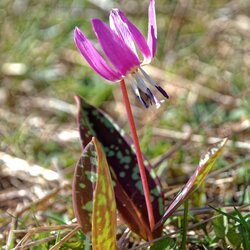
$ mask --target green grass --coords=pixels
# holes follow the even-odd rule
[[[171,137],[154,136],[153,129],[158,128],[180,132],[187,132],[192,130],[203,138],[200,142],[190,142],[184,145],[161,165],[157,169],[167,193],[178,185],[182,185],[197,165],[201,153],[206,151],[208,138],[229,136],[236,144],[226,147],[224,155],[216,164],[215,169],[222,168],[247,157],[249,150],[250,133],[249,126],[244,128],[243,124],[249,124],[250,105],[249,100],[249,27],[246,31],[240,24],[247,24],[248,16],[250,8],[247,0],[245,8],[233,8],[228,1],[191,1],[186,10],[182,10],[179,1],[157,0],[158,46],[155,60],[152,64],[166,75],[176,75],[183,79],[183,88],[176,87],[175,83],[160,83],[169,93],[172,98],[164,103],[158,113],[153,109],[144,110],[131,92],[130,98],[132,102],[143,151],[150,160],[156,160],[183,139]],[[92,41],[96,42],[89,19],[97,16],[108,23],[108,12],[86,0],[66,1],[18,1],[2,0],[0,4],[0,82],[0,151],[38,165],[58,171],[70,182],[74,167],[81,153],[81,148],[78,140],[63,142],[52,137],[63,130],[77,130],[76,119],[72,114],[47,107],[40,107],[34,99],[38,97],[45,100],[55,98],[74,105],[74,95],[81,95],[91,103],[104,109],[129,133],[129,129],[122,104],[122,97],[117,84],[109,84],[91,70],[78,53],[73,41],[73,28],[78,25]],[[187,243],[191,248],[218,249],[249,249],[249,211],[240,212],[236,210],[230,213],[219,209],[225,205],[240,205],[249,204],[249,160],[234,169],[213,177],[213,183],[209,182],[204,184],[189,202],[190,209],[198,204],[202,207],[212,204],[222,216],[197,228],[187,230]],[[45,206],[45,210],[35,208],[23,214],[17,224],[17,229],[29,229],[34,227],[63,224],[65,217],[69,223],[74,217],[71,202],[71,191],[66,188],[57,196],[52,198],[50,206]],[[56,185],[49,183],[31,184],[22,180],[22,176],[3,176],[0,172],[5,184],[0,184],[0,192],[4,193],[12,189],[28,188],[33,198],[13,199],[14,208],[5,199],[0,208],[1,247],[5,246],[11,225],[11,218],[6,212],[13,214],[17,205],[29,204],[39,197],[32,187],[40,188],[45,193],[51,191]],[[114,1],[114,6],[120,6],[145,34],[147,33],[147,1]],[[227,105],[223,105],[212,97],[206,98],[195,88],[191,90],[185,90],[185,79],[201,85],[240,102]],[[85,236],[78,232],[61,249],[88,249],[84,244]],[[150,249],[160,249],[181,246],[181,232],[159,242],[159,248]],[[5,67],[7,63],[19,63],[24,66],[24,71],[17,75]],[[59,232],[57,238],[50,242],[31,249],[48,249],[63,238]],[[166,234],[172,229],[178,231],[181,227],[174,216],[172,221],[166,225]],[[195,215],[188,219],[189,225],[202,221],[207,218],[207,214]],[[55,234],[52,232],[43,232],[33,236],[32,240],[40,240]],[[248,142],[248,148],[237,146],[237,142]],[[36,125],[30,121],[36,116],[42,121]],[[131,235],[132,242],[130,247],[139,240]],[[4,207],[5,203],[9,206],[9,211]],[[14,239],[12,248],[18,243]],[[226,16],[226,9],[232,14]],[[193,236],[193,231],[201,237]],[[16,235],[20,240],[23,235]]]

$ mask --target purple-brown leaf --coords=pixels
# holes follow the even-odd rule
[[[197,189],[204,180],[207,175],[213,166],[218,157],[220,156],[225,145],[227,141],[227,138],[213,145],[200,159],[199,165],[189,180],[179,193],[176,196],[173,200],[168,207],[161,220],[156,224],[155,228],[160,227],[163,225],[163,224],[174,212],[190,195],[193,192]]]
[[[73,179],[72,190],[72,199],[74,211],[78,223],[81,227],[85,235],[89,235],[92,230],[92,220],[93,198],[93,193],[95,188],[97,175],[97,167],[98,169],[97,160],[97,154],[93,143],[91,140],[88,144],[83,151],[82,155],[79,161],[76,166],[74,175]]]
[[[149,225],[146,205],[136,157],[133,147],[125,136],[124,132],[102,111],[88,104],[82,99],[79,97],[75,97],[78,105],[78,116],[79,130],[83,148],[85,148],[94,135],[102,145],[109,165],[112,178],[114,182],[114,186],[117,208],[124,221],[130,228],[133,231],[145,239],[153,238],[161,235],[162,227],[160,227],[152,233]],[[155,222],[159,221],[163,215],[164,207],[164,203],[162,190],[159,179],[156,176],[148,162],[144,159],[145,168],[152,200]]]

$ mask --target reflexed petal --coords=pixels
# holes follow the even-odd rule
[[[155,0],[150,0],[150,3],[148,11],[148,40],[147,42],[151,52],[151,58],[153,58],[155,54],[156,50],[157,40],[157,26],[156,22],[155,5]]]
[[[134,46],[132,39],[134,40],[144,57],[144,60],[148,63],[150,62],[151,58],[151,53],[149,48],[144,37],[134,24],[129,21],[126,17],[123,12],[117,9],[113,9],[110,14],[110,20],[112,20],[112,26],[114,26],[117,33],[118,34],[123,38],[126,44],[131,48],[131,44]]]
[[[111,68],[108,65],[101,55],[98,52],[92,44],[80,30],[76,27],[74,31],[74,36],[75,42],[79,50],[90,66],[100,75],[104,78],[111,81],[116,81],[120,79],[121,78],[121,74],[117,72],[116,72]]]
[[[92,25],[98,39],[101,45],[104,52],[108,58],[115,68],[125,76],[126,74],[134,68],[138,68],[140,64],[140,60],[139,59],[134,53],[126,44],[123,40],[112,31],[109,26],[108,26],[100,20],[98,19],[93,19],[92,21]]]

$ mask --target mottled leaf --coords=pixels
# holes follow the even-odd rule
[[[78,105],[78,115],[79,129],[83,148],[84,149],[94,135],[102,145],[107,158],[108,163],[110,167],[111,174],[114,181],[114,186],[117,208],[121,216],[130,229],[145,239],[156,237],[161,235],[162,227],[160,227],[151,235],[148,219],[147,210],[140,177],[139,170],[133,145],[130,144],[129,141],[122,130],[105,114],[100,110],[88,104],[82,99],[79,97],[75,97]],[[151,194],[153,208],[155,221],[159,221],[162,216],[164,211],[164,203],[162,190],[159,179],[156,176],[148,162],[144,158],[144,162],[146,169],[146,173]]]
[[[92,223],[92,246],[93,250],[116,250],[116,216],[117,218],[116,208],[115,197],[112,184],[112,181],[108,164],[104,153],[101,146],[97,140],[94,137],[92,140],[95,146],[98,158],[97,180],[94,192],[93,206]]]
[[[72,199],[75,216],[76,216],[78,223],[81,227],[83,231],[86,235],[90,234],[92,230],[92,220],[93,198],[93,194],[96,183],[97,175],[97,155],[94,144],[91,140],[83,151],[82,155],[79,161],[76,166],[74,175],[73,179],[72,190]]]
[[[161,220],[157,223],[155,227],[162,226],[163,224],[173,213],[190,195],[193,191],[195,191],[204,180],[207,175],[213,166],[218,157],[221,155],[222,151],[223,148],[227,140],[228,139],[225,139],[213,145],[208,151],[200,160],[199,165],[194,173],[186,184],[173,200],[168,207]]]

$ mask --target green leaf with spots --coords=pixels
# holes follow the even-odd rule
[[[92,246],[93,250],[116,250],[116,230],[117,226],[116,221],[117,216],[115,199],[109,167],[107,162],[106,157],[99,142],[94,138],[92,140],[95,146],[98,158],[98,165],[96,186],[94,192],[93,206],[92,223]]]
[[[88,144],[83,151],[82,155],[76,166],[74,175],[73,179],[72,190],[72,199],[74,211],[78,223],[81,227],[83,231],[86,235],[90,234],[92,230],[92,220],[93,198],[93,193],[95,188],[97,177],[97,154],[93,143],[91,140]]]
[[[163,225],[163,224],[174,212],[190,195],[193,192],[197,189],[204,180],[207,175],[213,166],[218,157],[220,156],[225,145],[227,141],[227,139],[225,139],[215,144],[202,156],[200,160],[199,165],[194,173],[186,184],[173,200],[168,207],[161,220],[156,224],[156,228]]]
[[[111,175],[114,182],[114,189],[116,200],[117,208],[121,217],[131,230],[139,235],[146,240],[160,236],[162,232],[162,226],[152,233],[149,225],[146,205],[144,195],[135,153],[131,140],[104,112],[88,104],[81,97],[75,97],[78,105],[78,118],[79,130],[83,148],[85,148],[93,136],[96,137],[101,144],[107,157],[107,161],[110,167]],[[146,159],[144,159],[145,168],[151,195],[155,221],[159,221],[162,216],[164,211],[164,203],[163,194],[160,182]]]

